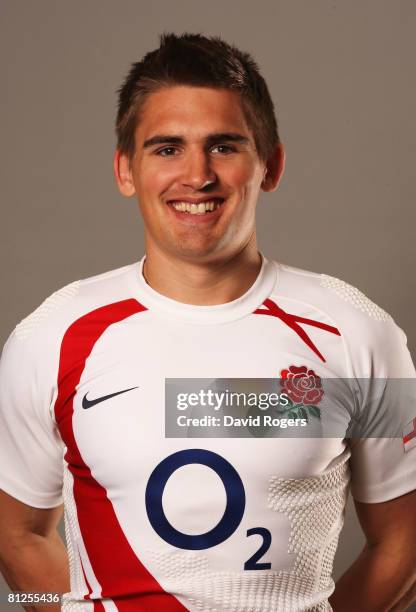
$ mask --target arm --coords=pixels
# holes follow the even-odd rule
[[[29,592],[54,592],[63,593],[70,591],[68,560],[66,548],[57,530],[57,526],[62,515],[63,506],[47,509],[35,508],[20,502],[0,489],[0,520],[2,527],[0,534],[0,569],[11,590],[19,590]],[[36,605],[25,607],[25,610],[40,612],[58,612],[62,609],[59,603],[55,605]]]
[[[357,559],[338,581],[334,592],[329,601],[335,612],[404,612],[416,599],[416,490],[394,499],[379,503],[364,503],[355,501],[357,515],[367,540],[364,548]]]

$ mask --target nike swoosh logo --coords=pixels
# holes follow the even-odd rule
[[[103,396],[100,397],[93,400],[88,400],[86,396],[87,394],[83,397],[82,404],[82,408],[86,409],[90,408],[95,405],[118,395],[134,389],[139,388],[140,387],[134,387],[127,389],[123,390]]]

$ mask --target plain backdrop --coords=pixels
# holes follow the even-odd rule
[[[266,256],[298,267],[332,275],[352,283],[391,314],[407,334],[410,351],[415,355],[415,209],[416,92],[414,75],[416,50],[416,3],[411,0],[364,0],[357,2],[331,0],[237,1],[224,2],[93,0],[84,2],[1,0],[1,217],[0,264],[2,293],[0,338],[2,345],[15,325],[53,292],[67,283],[136,261],[143,255],[143,229],[136,201],[119,196],[112,173],[116,92],[131,63],[158,46],[162,31],[195,32],[219,36],[253,54],[270,88],[287,154],[286,171],[278,191],[261,195],[258,208],[258,242]],[[345,525],[335,563],[335,579],[353,561],[364,543],[350,500]]]

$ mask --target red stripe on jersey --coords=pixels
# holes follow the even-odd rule
[[[87,586],[88,592],[88,594],[84,596],[84,599],[90,599],[90,595],[92,591],[91,587],[87,578],[86,575],[83,565],[81,557],[79,555],[80,563],[85,582]],[[105,609],[103,603],[99,600],[93,600],[94,602],[94,612],[105,612]]]
[[[413,426],[413,430],[403,437],[403,442],[405,443],[409,442],[414,438],[416,438],[416,418],[414,418],[412,422]]]
[[[263,303],[266,308],[259,308],[254,311],[254,314],[262,314],[274,316],[280,319],[299,335],[299,336],[315,353],[323,362],[327,362],[323,356],[307,334],[299,324],[301,323],[316,327],[337,335],[341,335],[338,329],[332,326],[310,319],[291,314],[286,312],[270,299],[268,297]]]
[[[112,504],[108,498],[106,489],[93,478],[91,471],[82,458],[76,442],[72,425],[73,409],[73,400],[88,357],[97,341],[108,327],[146,309],[136,299],[129,299],[104,306],[92,311],[73,322],[64,335],[61,346],[58,376],[58,393],[55,405],[55,417],[62,439],[67,447],[65,459],[74,478],[74,496],[80,529],[93,571],[102,589],[102,597],[112,599],[120,612],[130,612],[142,610],[163,610],[167,612],[174,612],[186,610],[173,595],[166,593],[137,557],[130,545],[117,518]]]

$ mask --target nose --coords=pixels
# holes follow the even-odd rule
[[[182,178],[182,184],[195,190],[199,190],[216,181],[217,177],[211,165],[211,162],[209,158],[209,153],[201,150],[197,151],[194,150],[189,152],[186,160],[184,166]]]

